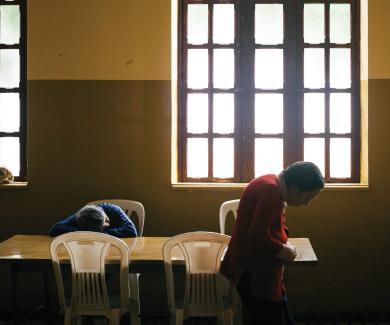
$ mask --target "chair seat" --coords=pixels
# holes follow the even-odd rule
[[[223,296],[222,298],[223,304],[224,309],[229,309],[233,307],[233,301],[231,297],[227,296]],[[183,309],[184,307],[184,296],[179,296],[175,297],[176,308]],[[214,307],[213,309],[215,309]]]
[[[109,294],[109,305],[110,309],[119,308],[120,308],[121,304],[120,294],[119,293],[117,294]],[[71,304],[71,297],[67,297],[65,300],[66,306],[68,306],[68,308]]]

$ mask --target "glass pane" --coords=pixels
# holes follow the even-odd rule
[[[334,138],[330,140],[330,177],[335,178],[351,178],[351,140],[348,138]]]
[[[187,138],[187,177],[195,178],[208,177],[208,140],[201,138]]]
[[[304,42],[314,44],[324,43],[325,38],[324,9],[324,4],[304,4]]]
[[[260,138],[262,139],[257,138],[255,141],[255,177],[271,173],[278,174],[282,171],[283,167],[283,139]]]
[[[213,140],[213,176],[220,178],[229,178],[234,177],[234,140],[231,138],[218,138]]]
[[[19,99],[19,93],[0,93],[0,132],[19,132],[20,115],[20,111],[19,106],[20,106]]]
[[[283,44],[283,4],[256,4],[255,9],[255,42],[258,44]]]
[[[0,139],[0,164],[5,166],[12,172],[13,176],[19,176],[20,172],[20,149],[19,138],[15,137],[4,137]]]
[[[350,18],[351,20],[350,4],[330,4],[330,43],[337,43],[341,44],[350,43],[351,39]]]
[[[19,43],[20,31],[20,17],[19,6],[14,5],[10,6],[6,5],[0,7],[0,43],[5,44],[15,44]]]
[[[317,166],[320,170],[323,176],[324,174],[325,176],[325,140],[322,138],[305,138],[304,141],[304,160],[312,162],[317,165]]]
[[[214,88],[221,88],[225,89],[234,87],[234,49],[214,49],[214,61],[213,82]]]
[[[283,133],[283,94],[255,94],[255,133],[272,134]]]
[[[0,87],[8,88],[12,88],[19,87],[20,73],[20,67],[19,50],[15,49],[1,49],[0,52]]]
[[[350,49],[334,48],[330,50],[330,86],[333,88],[351,88],[351,53]]]
[[[324,63],[324,49],[308,48],[304,48],[304,84],[305,88],[323,88],[325,84]]]
[[[189,49],[188,52],[188,81],[187,79],[188,84],[188,88],[198,89],[203,88],[208,88],[208,49]]]
[[[331,93],[330,96],[330,132],[335,133],[351,133],[351,95],[348,93]]]
[[[208,4],[188,4],[188,23],[187,40],[189,44],[203,44],[208,43]]]
[[[213,21],[213,42],[220,44],[230,44],[234,43],[234,39],[235,33],[234,28],[235,24],[234,13],[234,4],[214,4]]]
[[[187,132],[192,133],[208,133],[208,94],[188,94],[187,103]]]
[[[304,133],[321,133],[325,131],[325,98],[323,93],[304,93]]]
[[[214,94],[213,119],[213,133],[234,133],[234,94]]]
[[[256,49],[255,56],[255,84],[256,88],[269,89],[279,89],[283,88],[283,49]]]

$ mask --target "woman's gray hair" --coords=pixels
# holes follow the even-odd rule
[[[76,223],[81,230],[88,231],[103,232],[103,226],[106,214],[102,208],[96,205],[86,205],[76,212]]]
[[[318,189],[323,189],[324,185],[324,180],[320,170],[314,163],[306,161],[299,161],[290,165],[280,173],[287,187],[296,186],[300,192],[310,191]]]

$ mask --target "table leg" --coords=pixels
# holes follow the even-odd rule
[[[42,272],[42,277],[44,288],[45,302],[45,306],[46,306],[48,310],[50,310],[51,304],[50,288],[49,279],[49,272],[50,271],[46,270]]]
[[[13,323],[16,324],[28,320],[36,318],[36,317],[45,319],[50,325],[54,319],[58,318],[58,314],[51,311],[50,279],[49,274],[50,268],[44,265],[35,267],[25,267],[21,266],[17,263],[11,263],[11,296],[12,306],[11,306],[14,316]],[[26,314],[21,315],[21,311],[19,307],[18,300],[18,287],[19,273],[22,272],[40,272],[42,276],[43,286],[44,292],[44,304],[38,306],[32,311]]]
[[[14,263],[11,263],[11,288],[12,310],[14,314],[15,318],[17,318],[19,309],[18,310],[17,297],[18,277],[18,265]]]

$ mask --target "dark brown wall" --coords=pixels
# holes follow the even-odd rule
[[[0,211],[3,226],[0,231],[0,238],[4,239],[16,233],[29,234],[45,234],[52,224],[91,200],[103,198],[126,198],[143,201],[146,211],[145,235],[154,236],[172,235],[182,232],[194,230],[218,230],[218,210],[222,201],[239,197],[241,190],[172,190],[170,183],[170,81],[29,81],[29,121],[28,125],[29,147],[29,183],[26,190],[0,190],[2,204]],[[288,267],[286,278],[293,306],[298,310],[324,311],[374,309],[385,310],[388,306],[389,278],[390,262],[388,258],[390,221],[389,214],[389,193],[390,175],[388,168],[389,147],[386,132],[389,128],[390,80],[369,80],[369,105],[371,109],[370,130],[370,190],[326,190],[307,208],[288,208],[287,220],[294,237],[310,237],[321,264],[316,268]]]

